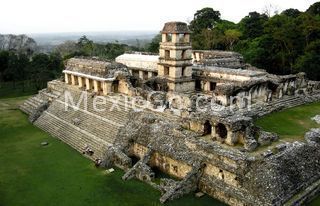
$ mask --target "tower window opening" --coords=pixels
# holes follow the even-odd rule
[[[186,76],[186,67],[182,67],[182,76]]]
[[[202,90],[201,85],[201,80],[195,80],[195,87],[196,91],[201,91]]]
[[[170,50],[165,50],[165,59],[169,59],[170,57]]]
[[[181,55],[182,59],[186,59],[186,50],[182,50],[182,54]]]
[[[210,82],[210,91],[214,91],[216,87],[216,83],[214,82]]]
[[[165,66],[164,69],[164,75],[167,76],[169,75],[169,67]]]
[[[179,42],[182,43],[186,42],[185,41],[185,35],[183,34],[179,34],[178,39],[179,37]]]
[[[167,34],[166,39],[167,37],[167,42],[172,42],[172,34]]]

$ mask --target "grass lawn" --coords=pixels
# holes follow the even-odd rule
[[[256,121],[256,125],[260,126],[265,130],[271,132],[275,132],[280,135],[281,138],[288,141],[293,140],[302,140],[306,132],[312,128],[316,128],[320,126],[310,119],[315,116],[320,114],[320,102],[314,103],[302,106],[292,108],[279,112],[268,115]]]
[[[95,168],[92,162],[84,157],[67,145],[30,124],[27,120],[27,116],[16,109],[18,104],[27,97],[17,97],[19,98],[0,99],[0,206],[16,206],[20,205],[35,206],[65,205],[70,206],[87,205],[117,205],[121,206],[130,205],[161,205],[158,200],[161,194],[146,184],[136,180],[126,181],[122,181],[121,177],[124,173],[120,170],[116,170],[113,174],[106,175],[104,170]],[[170,202],[168,205],[217,206],[223,204],[207,196],[199,199],[189,195],[181,199]],[[39,146],[42,141],[49,141],[49,145],[45,147]]]

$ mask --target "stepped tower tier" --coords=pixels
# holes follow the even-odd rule
[[[190,32],[186,23],[180,22],[169,22],[164,25],[162,32],[162,41],[160,44],[160,54],[158,66],[158,75],[167,79],[168,83],[169,90],[178,92],[182,92],[193,91],[195,87],[195,83],[192,79],[192,49],[190,39]]]

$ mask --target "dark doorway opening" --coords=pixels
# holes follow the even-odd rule
[[[203,135],[207,135],[211,134],[212,130],[212,126],[208,120],[207,120],[204,125],[204,131]]]
[[[210,91],[214,91],[216,88],[216,83],[214,82],[210,82]]]
[[[119,84],[119,80],[115,80],[112,84],[112,90],[115,94],[116,93],[118,92]]]
[[[197,91],[201,91],[202,90],[201,85],[201,80],[195,80],[195,90]]]
[[[216,132],[220,138],[225,139],[227,138],[227,134],[228,134],[226,126],[223,124],[219,123],[216,127]]]

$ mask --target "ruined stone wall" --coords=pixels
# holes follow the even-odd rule
[[[165,173],[181,179],[185,177],[191,170],[190,166],[186,164],[161,154],[158,152],[156,152],[152,154],[149,164],[152,167],[156,167],[161,171]],[[134,142],[132,150],[132,154],[136,156],[141,159],[146,155],[148,151],[148,147],[135,143]]]
[[[128,94],[129,94],[129,88],[130,86],[127,81],[123,80],[120,80],[119,82],[118,91],[119,93]]]
[[[110,62],[96,60],[94,59],[74,58],[70,58],[66,63],[66,70],[82,73],[90,75],[93,75],[101,77],[105,77],[107,73],[107,66],[111,64]]]

